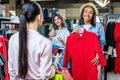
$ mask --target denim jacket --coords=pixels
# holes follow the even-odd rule
[[[101,46],[104,46],[106,44],[105,39],[105,34],[103,26],[101,23],[96,22],[96,26],[94,28],[91,24],[88,30],[89,31],[95,33],[97,35],[100,42]],[[78,28],[84,28],[84,26],[83,25],[75,24],[73,27],[73,29]]]

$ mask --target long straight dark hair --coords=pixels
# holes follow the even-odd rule
[[[25,79],[26,75],[27,75],[28,67],[28,55],[27,40],[27,30],[26,23],[28,23],[34,21],[36,16],[39,14],[42,14],[42,11],[40,5],[36,4],[38,3],[32,2],[28,2],[24,4],[22,8],[22,12],[20,17],[19,32],[19,59],[18,60],[19,66],[18,70],[19,68],[18,75],[19,77],[23,79]]]
[[[83,18],[83,14],[84,10],[86,7],[90,7],[93,9],[93,15],[93,16],[91,20],[91,24],[94,28],[96,25],[96,14],[94,8],[91,7],[92,6],[87,6],[85,7],[84,7],[80,15],[79,23],[77,23],[81,25],[85,24]]]

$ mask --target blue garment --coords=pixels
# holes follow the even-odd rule
[[[62,55],[62,56],[59,60],[58,64],[57,65],[58,68],[62,68],[64,57],[64,48],[63,48],[61,53]],[[54,45],[54,48],[61,48],[58,46]],[[52,59],[52,62],[54,62],[54,56]]]
[[[95,33],[97,35],[100,42],[101,46],[104,46],[106,44],[105,39],[105,34],[103,26],[101,23],[96,22],[96,26],[94,27],[91,25],[89,25],[89,27],[88,31]],[[84,28],[84,25],[75,24],[73,27],[73,29],[78,28]]]
[[[67,25],[67,29],[70,30],[71,30],[71,23],[69,19],[66,19],[65,21]]]
[[[62,49],[62,53],[61,51],[62,56],[59,60],[58,64],[57,65],[58,68],[62,68],[63,63],[64,59],[64,48],[62,48],[58,46],[54,45],[53,49],[54,48],[58,48]],[[54,60],[54,56],[52,59],[52,62],[54,62],[55,58]],[[70,63],[69,63],[67,68],[70,68]]]
[[[51,12],[51,16],[49,17],[52,17],[57,14],[58,10],[54,9],[53,9],[49,12]]]
[[[48,11],[49,10],[45,9],[43,11],[44,20],[47,20],[48,16]]]

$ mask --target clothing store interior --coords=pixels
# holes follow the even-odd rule
[[[89,2],[95,4],[98,10],[98,15],[96,15],[96,21],[97,23],[101,23],[103,26],[105,38],[105,45],[101,48],[103,52],[106,62],[107,65],[105,67],[101,68],[100,72],[98,73],[99,79],[97,80],[120,80],[120,27],[120,0],[0,0],[0,80],[9,80],[9,76],[8,59],[8,52],[9,40],[13,34],[17,33],[19,30],[19,26],[20,20],[19,20],[23,4],[29,1],[35,1],[39,4],[41,5],[43,14],[43,22],[42,26],[37,29],[38,32],[48,39],[51,40],[51,38],[49,34],[49,32],[53,30],[53,21],[56,21],[52,19],[54,15],[59,14],[61,15],[65,22],[63,22],[67,25],[66,27],[68,30],[70,35],[73,34],[72,32],[77,24],[79,23],[80,17],[80,8],[84,3],[88,3]],[[61,49],[65,48],[63,44],[62,47],[58,50],[53,49],[52,53],[56,53],[54,52],[59,51],[61,52]],[[67,31],[62,31],[64,32],[58,35],[66,36],[67,35]],[[83,78],[81,79],[78,80],[92,80]],[[57,79],[57,78],[53,80],[64,80],[62,79]],[[66,79],[69,80],[73,80],[71,79]],[[55,43],[55,41],[51,43]],[[78,78],[74,79],[77,80],[77,79]]]

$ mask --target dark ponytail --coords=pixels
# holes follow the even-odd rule
[[[19,77],[23,79],[25,79],[26,76],[28,71],[28,55],[27,40],[27,28],[26,23],[28,23],[34,21],[36,16],[42,12],[39,11],[41,11],[39,7],[41,6],[37,6],[39,5],[33,2],[27,2],[29,3],[25,3],[22,8],[22,13],[20,17],[19,32],[19,57],[18,61],[19,65],[18,70],[19,68],[18,75]]]
[[[20,17],[20,20],[21,24],[20,22],[19,35],[19,77],[24,78],[25,78],[25,77],[27,73],[28,62],[27,61],[28,59],[27,54],[28,56],[27,42],[27,32],[26,21],[25,16],[23,13]]]

